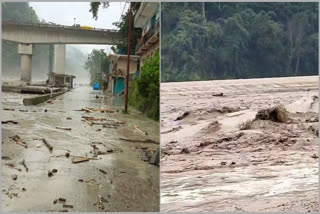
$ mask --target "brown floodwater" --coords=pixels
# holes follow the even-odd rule
[[[319,105],[318,94],[318,76],[310,77],[276,78],[261,79],[208,81],[173,83],[161,83],[161,150],[162,154],[161,163],[161,211],[190,211],[197,212],[206,211],[217,212],[246,211],[265,212],[269,211],[278,212],[284,211],[309,212],[318,211],[318,154],[319,143],[318,132]],[[289,120],[283,123],[266,120],[253,120],[259,110],[272,107],[282,104],[287,111]],[[245,128],[241,128],[248,121],[249,126]]]

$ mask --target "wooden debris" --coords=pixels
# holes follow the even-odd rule
[[[64,204],[63,207],[64,208],[73,208],[73,205],[68,205]]]
[[[25,142],[21,142],[20,139],[21,138],[17,135],[15,135],[11,137],[10,138],[15,141],[15,143],[24,147],[27,148],[27,146]]]
[[[213,96],[224,96],[224,94],[223,93],[220,93],[216,94],[211,95]]]
[[[56,127],[56,129],[58,129],[70,131],[73,129],[70,128],[60,127]]]
[[[28,110],[18,110],[21,112],[28,112]]]
[[[70,157],[70,153],[68,152],[66,152],[65,155],[68,159]]]
[[[48,143],[46,139],[42,139],[42,141],[47,147],[51,152],[53,150],[53,146],[52,146]]]
[[[81,111],[91,112],[91,113],[95,111],[90,110],[92,109],[86,108],[82,108]]]
[[[11,158],[7,156],[2,156],[2,160],[11,160]]]
[[[66,209],[62,209],[57,212],[68,212],[68,210]]]
[[[54,169],[50,172],[55,173],[59,172],[58,171],[57,169]]]
[[[8,108],[4,108],[5,111],[14,111],[14,109]]]
[[[6,124],[10,123],[14,124],[18,124],[18,122],[16,121],[10,120],[6,120],[8,121],[2,121],[2,124]]]
[[[65,203],[66,201],[66,199],[64,198],[60,198],[58,199],[59,203]]]
[[[72,120],[72,118],[70,117],[65,118],[68,120]]]
[[[92,144],[102,144],[102,142],[92,142]]]
[[[21,163],[24,167],[26,170],[26,172],[28,172],[28,168],[26,164],[24,158],[21,162]]]
[[[50,100],[46,102],[49,104],[54,104],[52,100]]]
[[[104,174],[107,174],[107,172],[101,169],[98,170]]]
[[[146,131],[142,130],[136,125],[135,126],[135,127],[138,131],[147,136],[148,134]]]
[[[72,163],[78,163],[82,162],[89,161],[89,158],[85,157],[75,157],[72,159]]]
[[[84,116],[81,117],[87,120],[94,121],[103,121],[107,119],[105,118],[99,118]]]
[[[17,175],[13,175],[11,176],[13,180],[17,180],[18,175],[17,177]]]
[[[118,139],[122,140],[135,143],[137,142],[138,143],[148,143],[159,144],[159,143],[150,139],[143,140],[131,139],[124,138],[120,138]]]
[[[101,131],[101,129],[96,129],[96,131]]]

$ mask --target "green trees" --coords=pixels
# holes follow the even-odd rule
[[[138,109],[144,113],[149,117],[155,120],[159,120],[159,96],[160,98],[159,91],[159,51],[157,51],[153,57],[147,58],[142,67],[141,68],[140,76],[134,81],[130,82],[129,97],[129,104],[133,106]]]
[[[98,81],[98,82],[101,81],[102,75],[107,73],[109,68],[109,61],[107,55],[104,51],[103,49],[99,50],[94,49],[88,56],[88,58],[86,62],[85,63],[84,68],[89,71],[90,75],[90,84],[93,84],[93,82]]]
[[[252,78],[309,75],[317,75],[318,69],[318,3],[211,3],[162,3],[162,16],[161,71],[162,81],[182,81],[239,78]]]

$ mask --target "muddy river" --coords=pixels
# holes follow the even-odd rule
[[[318,147],[319,142],[318,133],[319,107],[318,92],[318,76],[307,77],[279,78],[190,82],[161,84],[161,211],[210,211],[214,212],[249,211],[253,212],[268,211],[278,212],[285,211],[300,211],[307,212],[318,211]],[[265,120],[255,118],[259,110],[270,108],[277,106],[285,108],[288,119],[284,122]]]
[[[158,144],[148,143],[135,143],[121,140],[118,138],[138,139],[142,140],[150,139],[159,143],[159,123],[147,118],[135,109],[129,108],[129,114],[121,113],[123,100],[113,98],[110,94],[104,95],[98,91],[93,91],[91,87],[76,87],[75,89],[55,98],[52,102],[40,104],[36,106],[23,106],[22,99],[26,97],[35,96],[6,92],[2,92],[2,108],[1,121],[14,120],[19,124],[2,124],[2,201],[1,205],[4,212],[71,211],[87,212],[108,211],[159,211],[159,167],[148,163],[145,159],[145,150],[154,151],[158,148]],[[117,126],[90,125],[82,116],[102,118],[111,123],[119,122]],[[92,112],[78,111],[86,106],[94,109],[105,108],[111,109],[115,112]],[[71,163],[73,157],[89,157],[89,161],[78,163]],[[28,148],[16,143],[12,136],[19,135],[21,142],[25,142]],[[53,148],[51,153],[41,139],[45,139]],[[93,147],[103,154],[95,156]],[[72,128],[70,130],[56,129],[56,127]],[[135,127],[147,132],[147,137]],[[70,153],[70,157],[66,157],[66,153]],[[25,166],[21,163],[24,159]]]

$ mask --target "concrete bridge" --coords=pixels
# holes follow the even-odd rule
[[[32,52],[32,48],[34,44],[54,44],[54,55],[53,72],[58,73],[64,73],[65,58],[66,52],[66,44],[97,44],[114,45],[121,44],[124,40],[117,30],[107,29],[99,29],[95,28],[89,29],[84,29],[74,26],[55,25],[50,24],[20,23],[8,21],[4,21],[2,24],[2,39],[5,40],[19,43],[18,48],[18,52],[21,56],[21,80],[28,82],[31,82]]]

